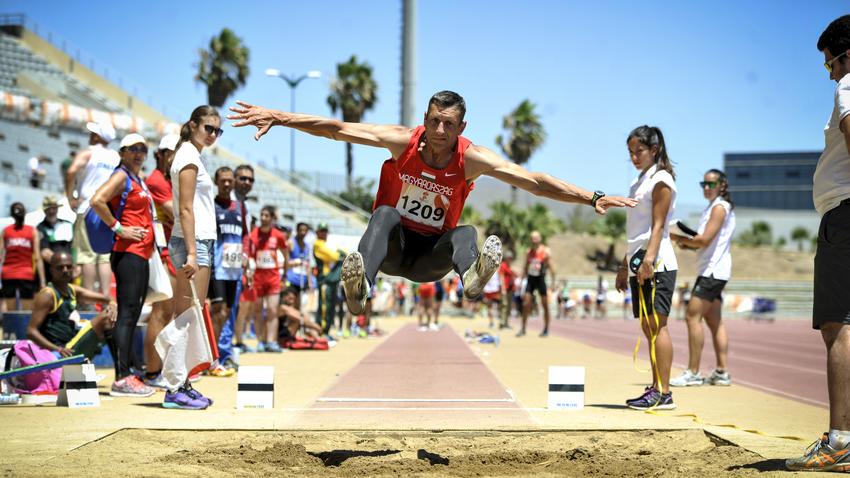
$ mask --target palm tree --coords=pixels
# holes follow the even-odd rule
[[[249,72],[249,50],[232,30],[224,27],[219,35],[211,38],[208,50],[199,50],[200,59],[195,80],[206,85],[209,105],[220,107],[224,105],[228,97],[238,88],[245,85]]]
[[[326,100],[334,115],[339,109],[342,113],[342,119],[346,122],[361,122],[365,112],[372,109],[377,101],[377,84],[372,76],[373,68],[368,62],[358,63],[356,55],[352,55],[346,63],[337,63],[337,75],[330,85],[331,93]],[[353,185],[352,179],[353,169],[353,153],[351,144],[346,142],[346,180],[347,188],[351,189]]]
[[[809,231],[805,227],[801,226],[796,226],[791,232],[791,240],[798,242],[798,251],[803,251],[803,244],[809,237]]]
[[[483,223],[483,218],[479,212],[471,206],[466,205],[461,212],[460,222],[464,224],[479,225]]]
[[[528,162],[533,153],[545,142],[546,133],[539,116],[535,111],[535,105],[525,98],[516,109],[503,118],[503,127],[506,131],[507,138],[501,134],[496,137],[496,142],[500,147],[505,155],[518,165],[523,165]],[[512,187],[511,195],[512,202],[516,203],[516,187]]]
[[[489,205],[491,214],[487,220],[485,229],[487,235],[495,235],[499,237],[503,243],[504,247],[511,249],[515,249],[515,244],[521,239],[527,236],[529,231],[526,231],[527,223],[525,219],[525,211],[517,208],[513,202],[495,201]]]
[[[530,237],[531,231],[537,230],[544,239],[566,230],[566,224],[560,219],[554,216],[549,208],[543,204],[539,203],[535,203],[526,210],[526,215],[525,220],[527,221],[525,229],[528,233],[528,237],[522,237],[524,244],[526,240],[530,245]]]

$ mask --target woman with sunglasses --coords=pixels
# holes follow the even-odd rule
[[[628,407],[640,410],[654,409],[663,410],[676,409],[669,387],[669,381],[673,355],[672,343],[667,326],[667,321],[670,313],[678,265],[673,246],[669,238],[668,226],[673,214],[677,192],[673,167],[668,155],[663,135],[659,128],[645,125],[634,129],[627,138],[627,146],[632,164],[639,173],[630,186],[630,198],[637,200],[637,206],[627,210],[626,230],[629,248],[616,277],[616,288],[623,293],[628,287],[631,291],[634,318],[644,316],[640,322],[644,334],[650,343],[654,342],[655,355],[650,354],[652,383],[641,396],[625,401]]]
[[[178,271],[174,296],[174,317],[178,316],[191,307],[193,298],[189,280],[194,282],[200,304],[204,304],[208,290],[214,252],[214,243],[217,236],[214,200],[213,181],[201,154],[204,148],[212,146],[222,133],[220,115],[213,106],[203,105],[194,109],[189,120],[182,125],[175,155],[170,168],[173,194],[174,222],[169,247],[173,265]],[[205,409],[213,402],[194,389],[187,381],[176,390],[167,390],[163,406],[167,408],[190,409]]]
[[[112,175],[95,193],[90,200],[91,206],[104,223],[110,225],[116,236],[110,258],[111,268],[116,280],[117,317],[109,344],[113,356],[116,381],[112,384],[110,396],[147,397],[155,392],[131,372],[132,345],[135,331],[147,293],[149,277],[149,259],[154,252],[155,238],[151,198],[147,188],[138,176],[149,152],[145,140],[141,135],[133,133],[126,136],[121,140],[119,152],[121,162]],[[123,200],[123,209],[119,212],[129,178],[130,190]]]
[[[681,375],[670,382],[672,386],[698,386],[704,383],[727,386],[731,384],[731,378],[726,368],[727,364],[728,339],[725,328],[721,320],[722,300],[722,292],[731,275],[731,262],[730,245],[735,227],[734,205],[729,194],[727,177],[721,170],[712,169],[704,174],[704,180],[700,183],[704,196],[709,204],[702,214],[697,235],[692,238],[676,235],[670,237],[682,247],[699,250],[697,259],[698,275],[686,313],[689,342],[689,360],[688,367]],[[716,356],[716,368],[706,379],[699,372],[700,359],[704,343],[704,335],[701,323],[703,317],[711,332]]]

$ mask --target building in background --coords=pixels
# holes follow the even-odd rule
[[[752,222],[763,221],[770,224],[774,241],[784,237],[788,243],[787,248],[796,247],[791,240],[791,231],[799,226],[805,228],[811,236],[817,236],[819,217],[814,208],[812,194],[813,176],[821,151],[807,152],[737,153],[728,153],[724,155],[724,167],[730,186],[729,190],[735,203],[737,224],[735,237],[751,228]]]

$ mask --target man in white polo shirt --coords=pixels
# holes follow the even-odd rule
[[[825,129],[825,148],[818,162],[814,177],[813,198],[816,209],[821,216],[815,261],[813,327],[820,330],[827,349],[827,373],[830,404],[830,428],[802,457],[786,460],[786,466],[792,470],[823,471],[850,471],[850,296],[847,292],[850,288],[850,15],[845,15],[831,22],[817,42],[817,49],[823,53],[829,78],[837,83],[834,96],[834,108]]]
[[[97,254],[91,249],[86,230],[84,218],[89,206],[89,199],[111,175],[120,162],[120,158],[117,152],[109,148],[108,144],[116,138],[116,132],[112,124],[90,122],[85,126],[90,133],[89,148],[77,154],[66,173],[65,190],[70,205],[77,213],[74,229],[74,238],[73,245],[76,263],[82,266],[82,285],[84,289],[94,290],[95,281],[99,282],[100,290],[104,295],[108,295],[110,291],[112,274],[109,262],[109,254]]]

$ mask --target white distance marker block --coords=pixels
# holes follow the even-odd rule
[[[62,370],[62,375],[59,392],[57,400],[57,406],[65,406],[72,408],[97,407],[101,405],[97,386],[95,366],[90,364],[65,365]]]
[[[548,393],[547,408],[551,410],[580,410],[584,408],[585,367],[577,366],[550,366],[548,373]]]
[[[238,372],[237,409],[272,409],[274,400],[274,367],[270,366],[240,366]]]

